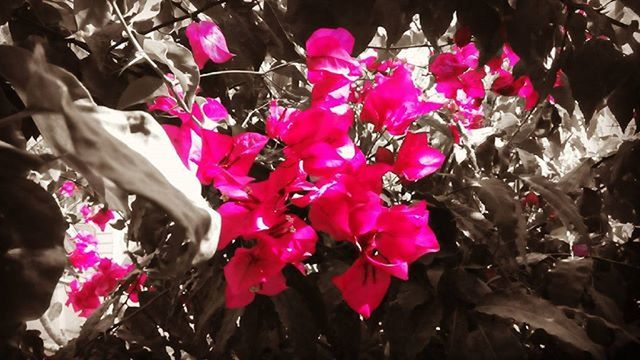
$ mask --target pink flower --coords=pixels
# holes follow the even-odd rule
[[[383,299],[388,289],[391,279],[390,275],[386,272],[382,271],[374,266],[364,258],[360,256],[346,272],[331,279],[335,285],[341,292],[346,303],[357,312],[366,318],[369,318],[373,310],[379,306]]]
[[[233,199],[246,198],[247,194],[244,189],[253,179],[247,175],[256,157],[268,141],[266,136],[256,133],[249,132],[240,134],[233,137],[208,130],[203,130],[203,144],[202,155],[197,174],[198,177],[203,184],[213,184],[221,193]]]
[[[224,273],[227,284],[225,295],[227,307],[232,308],[242,307],[250,303],[257,293],[268,295],[274,295],[280,292],[286,288],[286,284],[282,275],[281,270],[285,263],[281,261],[275,256],[260,246],[256,246],[250,249],[242,248],[238,248],[230,261],[224,268]]]
[[[280,221],[266,230],[261,231],[256,234],[256,238],[264,245],[270,247],[272,253],[282,261],[288,263],[298,263],[303,261],[314,253],[317,239],[317,232],[296,215],[286,215],[282,215]]]
[[[521,81],[521,85],[518,91],[519,96],[525,99],[525,109],[529,110],[533,109],[539,100],[539,96],[533,85],[530,80],[528,76],[523,76],[517,80]]]
[[[355,147],[348,133],[353,121],[353,113],[349,111],[343,114],[336,114],[329,109],[318,107],[311,107],[292,116],[290,125],[285,133],[280,136],[287,147],[283,150],[286,157],[302,160],[304,170],[311,176],[328,176],[343,168],[355,154]]]
[[[90,205],[86,204],[84,204],[80,207],[79,212],[85,221],[87,221],[89,217],[93,212],[93,210]]]
[[[321,81],[325,73],[329,73],[346,77],[353,80],[361,74],[360,64],[351,55],[355,41],[352,35],[346,30],[342,28],[333,29],[323,28],[315,31],[309,38],[306,43],[307,57],[308,77],[309,81],[313,84]]]
[[[69,253],[68,257],[69,261],[73,267],[81,271],[88,269],[96,265],[101,259],[96,250],[95,246],[88,244],[84,242],[77,242],[73,251]]]
[[[141,273],[129,286],[126,290],[126,291],[129,295],[129,299],[133,302],[139,302],[139,292],[141,291],[145,284],[148,277],[146,273]]]
[[[418,117],[440,108],[442,104],[430,102],[423,102],[419,98],[422,92],[413,82],[411,78],[411,73],[404,67],[398,67],[394,72],[392,76],[370,91],[365,98],[364,104],[361,115],[361,120],[374,124],[376,131],[381,131],[384,127],[390,133],[394,135],[400,135],[404,134],[413,121]]]
[[[73,196],[77,188],[76,184],[72,181],[65,181],[61,187],[60,190],[60,194],[66,197],[70,197]]]
[[[101,303],[99,298],[95,291],[95,284],[89,280],[81,285],[77,280],[73,280],[70,284],[70,289],[67,293],[68,297],[66,305],[71,305],[76,313],[80,311],[79,316],[84,317],[88,317],[99,307]]]
[[[101,259],[96,268],[96,273],[88,280],[94,283],[96,294],[100,296],[107,296],[118,284],[120,280],[130,273],[133,268],[133,265],[127,266],[123,266],[113,262],[111,259],[105,258]]]
[[[192,49],[195,62],[201,70],[209,59],[216,63],[223,63],[231,59],[234,55],[228,50],[225,38],[220,29],[215,23],[208,21],[192,22],[186,29],[186,35]]]
[[[97,241],[96,237],[92,234],[87,232],[81,231],[76,234],[76,235],[73,239],[78,243],[83,243],[89,245],[97,245]]]
[[[441,167],[446,157],[438,150],[433,148],[428,145],[427,133],[416,133],[408,132],[398,152],[398,156],[394,165],[393,172],[409,181],[415,181],[435,172]]]
[[[267,135],[274,139],[281,139],[282,135],[286,133],[291,125],[292,119],[299,110],[290,109],[279,106],[278,105],[276,100],[271,100],[269,108],[269,115],[268,115],[265,123]]]
[[[404,205],[397,205],[393,206],[380,216],[378,220],[377,227],[378,232],[375,239],[375,246],[387,261],[394,262],[398,261],[411,263],[427,253],[439,251],[439,245],[434,233],[428,225],[428,213],[425,202],[421,201],[410,206]]]
[[[106,225],[110,222],[115,218],[113,211],[105,207],[103,207],[96,212],[96,213],[91,216],[87,218],[87,220],[97,226],[103,231],[105,231]]]
[[[437,82],[454,78],[456,78],[464,73],[469,67],[469,66],[460,61],[459,57],[452,53],[442,53],[434,58],[434,59],[429,66],[430,70],[436,78]]]

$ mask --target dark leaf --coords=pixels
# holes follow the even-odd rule
[[[603,104],[603,100],[617,87],[621,79],[626,73],[626,68],[622,53],[615,49],[614,45],[610,41],[598,39],[593,39],[585,43],[582,48],[576,50],[568,62],[565,71],[569,79],[573,96],[578,102],[587,122],[589,122],[597,108]]]
[[[569,344],[579,350],[588,352],[596,358],[601,359],[605,357],[602,348],[591,341],[587,335],[584,329],[568,318],[564,314],[561,310],[547,301],[537,297],[530,295],[511,293],[513,294],[494,294],[489,296],[478,305],[475,310],[481,313],[497,316],[506,319],[511,319],[519,323],[526,323],[535,329],[541,329],[565,343]]]
[[[497,228],[502,240],[503,245],[509,243],[512,247],[512,255],[520,255],[524,253],[525,241],[525,224],[521,209],[521,204],[516,198],[515,192],[500,180],[496,179],[485,179],[478,181],[475,187],[477,195],[485,206],[487,211],[487,217]]]
[[[149,76],[144,76],[131,81],[120,97],[117,107],[119,109],[124,109],[136,104],[148,101],[160,95],[167,95],[168,93],[161,78]]]
[[[543,177],[539,176],[523,176],[522,178],[532,189],[541,194],[544,200],[553,208],[564,225],[569,229],[572,227],[580,234],[582,243],[588,243],[588,230],[582,218],[579,213],[574,201],[569,196],[559,189],[557,184],[552,183]]]
[[[450,25],[456,8],[457,0],[436,0],[423,2],[419,13],[422,30],[425,36],[433,46],[437,45],[437,40],[446,32]]]
[[[591,281],[593,263],[591,259],[566,259],[556,263],[554,268],[549,271],[546,275],[546,293],[548,297],[554,304],[575,307],[577,308],[582,299],[587,287]]]
[[[295,352],[299,358],[308,359],[315,358],[317,353],[316,344],[318,335],[318,331],[311,311],[300,295],[293,289],[288,289],[273,297],[272,300],[283,324],[287,331],[288,335],[293,341]]]

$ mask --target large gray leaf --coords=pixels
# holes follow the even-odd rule
[[[511,293],[513,294],[494,294],[490,295],[474,309],[478,312],[516,321],[520,323],[526,323],[536,329],[541,329],[563,342],[571,345],[580,350],[587,351],[595,357],[600,359],[604,357],[603,349],[599,346],[591,341],[583,328],[579,326],[573,321],[566,317],[564,313],[558,308],[549,302],[539,297],[523,294]]]

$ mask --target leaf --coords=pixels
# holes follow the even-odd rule
[[[214,353],[219,355],[224,354],[227,346],[227,344],[236,332],[238,328],[237,323],[239,319],[240,319],[244,312],[244,308],[240,308],[238,309],[224,309],[224,313],[221,321],[221,325],[215,334],[215,342]]]
[[[306,359],[311,359],[316,357],[317,350],[316,347],[317,338],[319,333],[310,310],[298,292],[290,288],[273,297],[272,300],[283,324],[286,328],[289,337],[293,340],[295,352],[299,358]]]
[[[522,214],[520,202],[516,200],[516,196],[515,192],[499,179],[484,179],[477,182],[474,187],[479,198],[485,206],[488,214],[488,219],[493,222],[498,229],[503,244],[511,244],[515,246],[512,250],[519,255],[524,254],[525,242],[525,223]]]
[[[580,234],[582,243],[588,243],[588,230],[573,200],[569,196],[559,189],[558,185],[550,182],[542,176],[520,176],[532,189],[541,194],[545,201],[556,211],[558,216],[562,222],[568,229],[572,227]]]
[[[419,13],[420,17],[420,25],[425,36],[433,46],[436,46],[439,38],[446,32],[450,25],[455,11],[457,0],[435,0],[435,1],[422,2],[422,7]]]
[[[547,296],[554,304],[575,307],[579,305],[588,285],[592,279],[593,263],[591,259],[565,259],[567,260],[558,261],[553,269],[546,273],[546,280],[545,287]]]
[[[179,82],[181,87],[185,94],[184,97],[185,103],[190,106],[193,103],[200,79],[200,73],[190,50],[183,46],[172,41],[161,41],[144,38],[142,42],[143,49],[152,59],[167,65],[170,70]]]
[[[596,109],[603,104],[603,100],[614,90],[620,81],[627,72],[623,56],[614,46],[612,42],[600,39],[591,39],[581,48],[577,49],[567,63],[565,70],[570,83],[573,96],[578,102],[588,124]]]
[[[139,111],[123,112],[96,105],[84,96],[84,89],[72,75],[44,61],[37,51],[34,57],[25,50],[8,46],[0,46],[0,73],[10,80],[29,106],[46,109],[60,113],[65,116],[52,119],[46,117],[36,118],[37,125],[45,124],[41,131],[52,130],[50,146],[67,158],[71,158],[80,171],[84,173],[91,184],[100,186],[102,179],[107,180],[120,192],[139,195],[153,202],[167,212],[174,220],[185,228],[189,238],[197,246],[191,246],[185,260],[190,258],[197,262],[212,256],[216,249],[220,228],[220,216],[210,208],[200,194],[201,186],[193,174],[183,165],[162,127],[147,113]],[[56,122],[53,128],[47,121]],[[79,97],[85,99],[72,101]]]
[[[477,329],[469,333],[464,344],[465,358],[482,359],[519,359],[526,358],[525,349],[513,328],[508,322],[502,319],[494,318],[487,316],[479,316],[476,320],[477,324]]]
[[[157,77],[149,76],[144,76],[130,82],[120,97],[117,107],[119,109],[124,109],[139,103],[145,102],[158,96],[168,94],[168,92],[164,86],[163,80]]]
[[[74,0],[74,13],[80,30],[86,29],[89,32],[93,32],[94,29],[99,29],[108,23],[111,18],[111,5],[108,0]]]
[[[475,309],[478,312],[486,314],[493,315],[506,319],[511,319],[519,323],[526,323],[536,329],[541,329],[563,342],[571,345],[577,349],[589,352],[594,357],[600,359],[604,358],[603,349],[591,341],[587,335],[584,329],[565,316],[561,310],[545,300],[531,295],[519,294],[514,293],[512,294],[493,294],[484,299]]]

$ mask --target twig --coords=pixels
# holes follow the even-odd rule
[[[281,64],[264,71],[240,70],[225,70],[212,72],[201,74],[201,78],[212,76],[231,74],[249,74],[254,75],[263,76],[269,73],[288,66],[295,65],[295,63],[287,62],[288,63]]]
[[[211,3],[202,7],[202,8],[195,11],[193,13],[187,14],[159,24],[145,31],[141,32],[141,35],[145,35],[176,23],[190,18],[194,18],[198,15],[208,10],[213,7],[226,3],[229,0],[220,0]],[[110,47],[110,51],[125,43],[127,39],[122,39]]]
[[[366,47],[370,49],[383,50],[399,50],[415,48],[420,48],[424,47],[433,48],[433,46],[427,43],[423,43],[425,44],[417,44],[402,46],[390,47],[372,46],[368,46]]]
[[[143,311],[149,306],[169,292],[169,289],[163,289],[158,295],[151,299],[151,300],[129,315],[123,318],[119,321],[113,324],[107,331],[107,332],[111,332],[112,331],[123,324],[125,322],[129,320],[137,315]]]
[[[173,81],[163,72],[160,68],[146,53],[135,37],[131,28],[127,23],[120,9],[115,1],[111,0],[112,5],[120,22],[121,22],[131,43],[142,57],[160,77],[169,89],[170,93],[175,99],[180,107],[189,114],[191,114],[191,110],[182,97],[177,92],[174,87]],[[202,127],[201,122],[192,115],[191,116],[192,120],[200,126]]]

